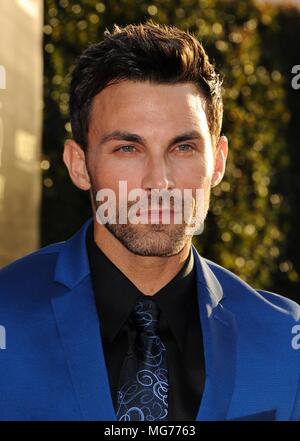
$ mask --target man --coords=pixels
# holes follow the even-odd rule
[[[299,395],[299,353],[293,341],[300,310],[294,302],[269,292],[255,290],[229,271],[199,255],[192,245],[192,234],[200,232],[209,207],[210,192],[223,178],[228,150],[226,136],[221,136],[222,114],[221,82],[200,43],[189,33],[150,22],[107,31],[102,42],[89,47],[77,61],[71,84],[70,105],[73,138],[65,142],[63,157],[74,185],[91,194],[93,217],[69,240],[51,245],[21,259],[1,271],[1,324],[6,330],[6,349],[0,352],[0,419],[5,420],[165,420],[296,420],[300,418]],[[154,194],[166,195],[188,189],[192,191],[191,203],[180,223],[174,219],[187,200],[174,197],[172,205],[142,206],[133,212],[135,202],[151,202]],[[141,199],[129,198],[130,191],[140,190]],[[126,184],[125,191],[121,191],[120,183]],[[170,220],[164,223],[166,212]]]

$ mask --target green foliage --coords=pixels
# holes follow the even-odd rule
[[[43,149],[45,160],[50,162],[44,168],[44,191],[42,217],[42,245],[59,240],[63,240],[75,231],[91,213],[88,196],[73,187],[61,160],[63,141],[70,133],[70,125],[68,121],[68,92],[70,76],[75,59],[89,43],[101,40],[104,29],[111,29],[114,23],[121,25],[143,21],[149,18],[161,23],[171,24],[191,31],[202,41],[210,56],[224,76],[224,117],[223,132],[228,137],[230,148],[226,174],[221,184],[212,190],[211,207],[206,223],[204,234],[193,239],[201,254],[234,272],[255,287],[272,290],[297,299],[300,265],[294,242],[299,239],[294,208],[300,189],[296,165],[299,155],[296,146],[297,126],[295,113],[300,111],[296,95],[291,92],[290,80],[291,60],[295,64],[300,64],[300,55],[295,43],[300,19],[296,11],[282,11],[269,6],[257,8],[251,1],[203,0],[131,1],[62,0],[46,0],[45,6],[44,46],[45,52],[45,103]],[[286,26],[290,30],[286,36]]]

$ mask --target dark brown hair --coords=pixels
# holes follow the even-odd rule
[[[172,84],[190,82],[194,83],[206,98],[206,112],[209,128],[214,143],[220,135],[222,122],[223,108],[221,92],[221,80],[210,61],[201,43],[191,34],[172,26],[160,25],[150,20],[143,24],[129,25],[122,27],[115,25],[112,33],[106,30],[102,41],[91,45],[83,52],[77,61],[72,76],[70,95],[70,113],[72,130],[74,139],[83,149],[87,149],[87,138],[89,122],[93,98],[102,90],[109,85],[125,80],[140,81],[148,81],[158,84]]]

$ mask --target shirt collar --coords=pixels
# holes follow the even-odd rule
[[[135,304],[143,294],[108,258],[95,243],[93,232],[93,223],[88,227],[87,236],[87,247],[95,296],[103,337],[108,343],[112,343],[121,328],[127,320]],[[193,253],[190,250],[190,254],[183,267],[175,277],[166,285],[151,297],[158,304],[166,323],[170,328],[176,340],[181,351],[183,351],[188,307],[196,290],[194,263]]]
[[[171,330],[177,341],[180,350],[183,352],[188,313],[191,302],[197,302],[197,297],[194,263],[194,258],[191,250],[190,253],[183,267],[171,281],[153,296],[153,300],[157,302]]]

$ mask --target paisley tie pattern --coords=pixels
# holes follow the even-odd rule
[[[143,421],[166,420],[168,413],[168,375],[167,366],[166,349],[157,332],[158,327],[159,311],[157,304],[152,299],[141,299],[136,304],[131,315],[131,319],[136,329],[136,337],[133,350],[128,353],[124,361],[120,374],[118,391],[117,396],[117,404],[116,415],[118,420],[123,421]]]

